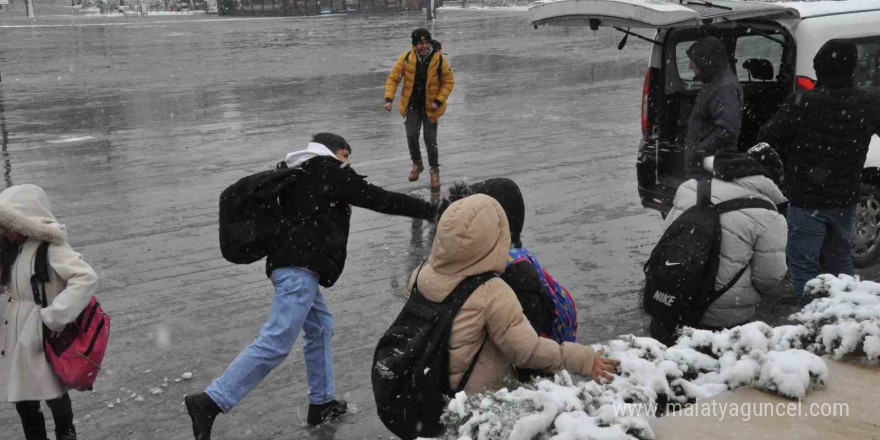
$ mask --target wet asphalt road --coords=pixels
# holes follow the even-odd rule
[[[0,123],[5,184],[35,183],[48,190],[56,216],[69,227],[70,241],[96,269],[101,279],[98,297],[113,316],[112,342],[95,393],[72,393],[79,432],[86,439],[191,439],[182,395],[200,391],[256,336],[271,304],[271,287],[260,264],[233,266],[221,258],[217,238],[217,196],[237,178],[269,167],[291,150],[304,148],[313,132],[334,131],[352,143],[354,168],[385,188],[428,197],[426,174],[417,184],[405,181],[409,166],[401,115],[381,111],[383,82],[397,55],[409,46],[409,31],[425,25],[422,13],[391,15],[265,19],[173,18],[118,19],[53,17],[30,20],[0,15]],[[661,230],[659,214],[641,208],[636,191],[635,162],[642,80],[650,46],[632,38],[624,51],[617,51],[618,34],[580,29],[533,29],[522,12],[441,11],[440,20],[429,25],[455,70],[456,85],[439,129],[442,180],[509,176],[522,186],[528,210],[523,241],[572,292],[578,304],[581,341],[599,341],[624,333],[645,334],[646,322],[638,303],[642,264]],[[402,307],[406,275],[429,253],[431,224],[354,209],[346,272],[325,295],[336,318],[334,345],[337,396],[349,400],[354,412],[338,424],[315,429],[305,428],[306,395],[301,346],[231,413],[219,417],[213,434],[215,439],[390,438],[375,415],[368,370],[375,343]],[[11,404],[0,406],[0,440],[21,438],[18,420]],[[185,372],[193,372],[193,380],[174,382]]]

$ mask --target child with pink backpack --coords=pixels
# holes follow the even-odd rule
[[[58,223],[51,211],[48,198],[42,188],[26,184],[7,188],[0,193],[0,291],[9,300],[0,302],[4,324],[0,325],[0,400],[15,403],[27,440],[46,440],[47,436],[41,401],[46,402],[54,418],[56,440],[76,440],[72,408],[68,391],[79,385],[63,383],[47,356],[46,346],[52,347],[51,337],[73,336],[60,344],[73,347],[82,333],[68,325],[82,318],[83,312],[95,300],[92,296],[97,279],[95,272],[68,243],[65,226]],[[93,306],[88,326],[80,323],[80,327],[96,329],[92,350],[103,356],[109,324],[99,307]],[[65,362],[68,351],[59,349],[52,362]],[[37,274],[41,263],[45,268],[45,279]],[[78,373],[68,364],[64,364],[66,373]],[[44,251],[45,257],[38,256]]]

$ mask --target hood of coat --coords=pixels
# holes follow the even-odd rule
[[[694,63],[698,70],[696,78],[705,83],[709,82],[718,75],[718,73],[729,67],[729,55],[727,50],[722,41],[715,37],[710,36],[698,40],[686,50],[686,54]]]
[[[417,281],[420,292],[432,301],[441,301],[466,277],[491,271],[500,273],[504,271],[510,246],[510,234],[506,215],[500,204],[494,199],[486,195],[477,194],[452,203],[438,221],[431,254],[427,262],[420,270]]]
[[[55,244],[62,244],[66,242],[66,230],[64,226],[58,223],[51,211],[48,195],[40,187],[30,184],[24,184],[9,187],[0,193],[0,225],[31,238]]]
[[[513,180],[506,178],[494,178],[468,185],[458,182],[449,188],[449,199],[453,201],[458,200],[473,194],[486,194],[493,198],[500,203],[506,214],[510,231],[511,241],[514,247],[522,247],[520,237],[524,225],[525,209],[523,196],[518,186]]]
[[[284,160],[288,168],[292,168],[301,167],[303,163],[312,158],[320,156],[323,156],[336,158],[335,154],[328,148],[324,145],[319,143],[311,142],[308,145],[306,150],[295,151],[287,154]]]

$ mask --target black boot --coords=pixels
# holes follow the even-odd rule
[[[203,392],[198,394],[185,396],[185,405],[192,422],[193,432],[195,440],[210,440],[212,426],[215,418],[222,411],[211,398]]]
[[[45,420],[41,410],[39,401],[25,401],[16,403],[16,409],[20,416],[22,423],[26,440],[48,440],[45,424]]]
[[[56,440],[77,440],[77,436],[76,431],[72,424],[64,428],[59,429],[56,424],[56,431],[55,429],[56,436]]]
[[[342,400],[333,400],[322,405],[310,404],[307,419],[308,424],[313,425],[317,425],[337,418],[345,414],[347,410],[347,403]]]
[[[68,393],[66,393],[59,398],[46,401],[52,413],[55,424],[55,428],[56,440],[77,440],[76,432],[73,421],[72,403]]]

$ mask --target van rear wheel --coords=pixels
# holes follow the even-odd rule
[[[880,188],[871,184],[862,184],[862,196],[857,208],[857,214],[854,229],[852,258],[854,266],[858,268],[866,267],[880,260]]]

